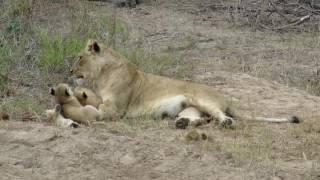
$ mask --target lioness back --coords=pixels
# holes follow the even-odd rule
[[[132,94],[137,95],[134,99],[138,99],[144,103],[137,102],[137,104],[133,104],[132,112],[129,105],[128,113],[136,114],[137,112],[136,108],[140,106],[142,111],[151,111],[158,116],[161,116],[162,113],[169,112],[169,116],[174,117],[183,109],[191,105],[195,106],[199,106],[201,104],[210,103],[218,109],[225,111],[227,108],[227,102],[224,97],[220,95],[210,86],[187,82],[179,80],[169,78],[146,73],[140,72],[139,74],[141,77],[141,86]]]

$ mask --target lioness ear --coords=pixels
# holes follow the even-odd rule
[[[99,53],[100,51],[100,47],[97,42],[94,42],[93,44],[93,48],[94,52]]]
[[[65,95],[68,96],[70,96],[68,89],[65,90]]]
[[[55,91],[52,87],[50,90],[50,94],[54,96],[55,95]]]
[[[88,52],[97,53],[99,53],[101,49],[99,44],[95,41],[93,40],[89,40],[87,44],[87,48]]]
[[[86,99],[87,99],[88,96],[87,95],[84,91],[83,94],[83,98]]]

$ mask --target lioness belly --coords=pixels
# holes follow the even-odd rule
[[[178,114],[178,118],[189,118],[191,122],[192,121],[193,121],[201,118],[203,115],[197,108],[193,107],[189,107],[185,109]]]
[[[157,118],[171,117],[175,117],[184,109],[189,105],[189,102],[186,96],[182,95],[178,95],[176,96],[168,97],[163,99],[158,102],[157,101],[153,107],[152,114]]]

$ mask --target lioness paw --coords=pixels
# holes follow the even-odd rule
[[[175,127],[178,129],[186,129],[188,126],[190,122],[189,118],[185,118],[184,117],[176,119],[175,123]]]
[[[223,118],[225,119],[221,121],[220,124],[221,127],[227,128],[231,127],[235,125],[235,123],[234,119],[230,117],[225,117],[227,118]]]
[[[70,124],[70,127],[73,128],[79,128],[81,126],[77,123],[73,122],[74,123]]]

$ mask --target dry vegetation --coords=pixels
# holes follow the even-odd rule
[[[254,3],[250,1],[217,1],[163,0],[140,5],[135,8],[114,8],[110,3],[79,0],[0,0],[0,110],[10,113],[11,121],[0,121],[0,174],[5,179],[185,179],[320,179],[320,114],[319,110],[320,98],[320,52],[319,25],[311,22],[318,17],[312,16],[311,21],[282,29],[272,29],[286,25],[282,17],[275,13],[267,17],[264,11],[259,13],[261,22],[271,28],[261,27],[252,14],[252,9],[266,9],[271,5]],[[47,122],[43,116],[44,110],[53,106],[48,88],[59,82],[68,82],[68,69],[74,58],[81,49],[88,38],[94,38],[117,49],[140,68],[148,72],[211,85],[216,87],[220,92],[232,98],[241,113],[274,116],[283,116],[294,113],[303,117],[304,122],[299,125],[258,124],[250,122],[238,122],[236,129],[220,129],[213,124],[194,130],[181,131],[172,128],[172,121],[155,121],[145,117],[108,122],[101,126],[71,130],[58,128]],[[295,15],[289,14],[288,18],[296,19]]]

